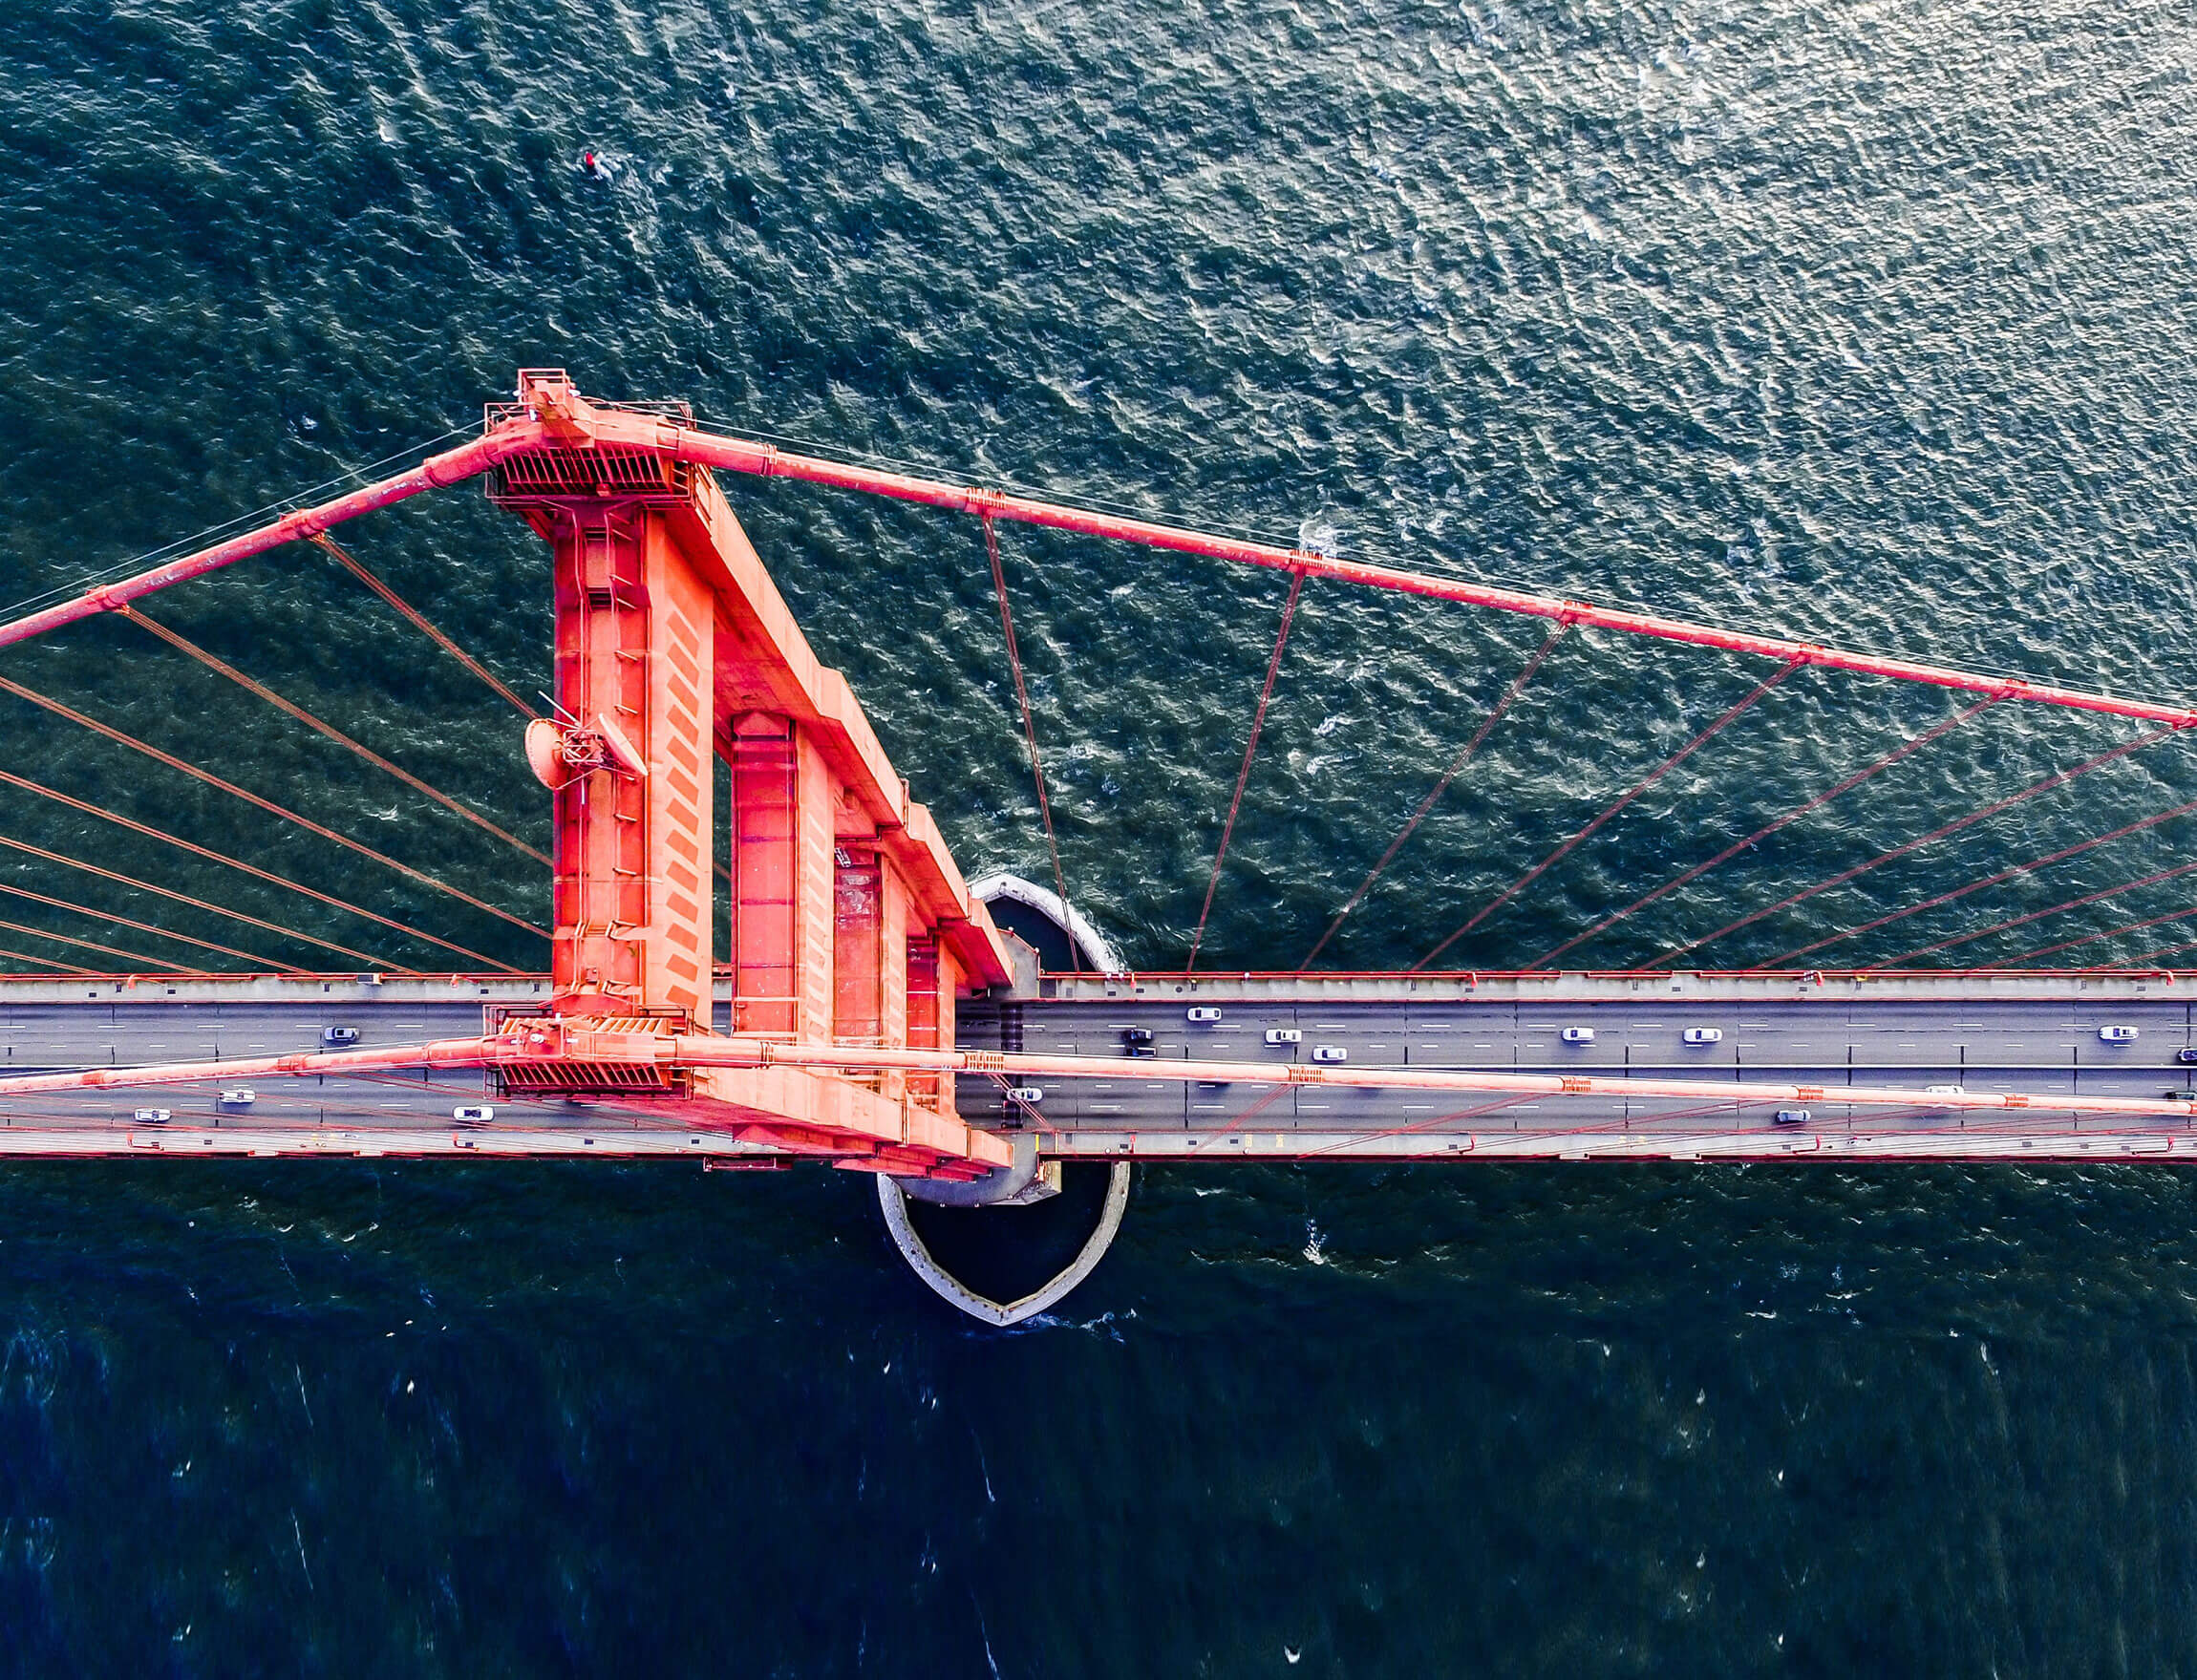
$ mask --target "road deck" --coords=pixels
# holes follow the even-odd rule
[[[1962,1159],[2197,1153],[2197,1136],[2186,1120],[2069,1116],[2047,1107],[2054,1095],[2157,1097],[2197,1090],[2197,1069],[2177,1064],[2174,1052],[2196,1043],[2197,988],[2046,989],[2061,995],[1965,997],[1945,985],[1888,997],[1877,989],[1694,986],[1674,994],[1667,986],[1611,996],[1610,987],[1543,987],[1537,995],[1365,1002],[1333,996],[1230,999],[1201,987],[1199,1003],[1223,1010],[1221,1022],[1192,1025],[1177,997],[1133,994],[983,1007],[963,1012],[964,1046],[1121,1058],[1120,1078],[1057,1083],[1035,1107],[1042,1149],[1066,1156],[1325,1155],[1370,1158],[1522,1155],[1575,1159],[1863,1157]],[[1778,1104],[1607,1095],[1447,1098],[1423,1093],[1202,1084],[1141,1078],[1122,1033],[1139,1026],[1152,1031],[1154,1057],[1278,1064],[1308,1061],[1318,1045],[1344,1050],[1347,1066],[1821,1085],[1829,1095],[1799,1124],[1777,1123]],[[2022,1114],[1957,1115],[1930,1106],[1927,1086],[2030,1095],[2038,1106]],[[1914,1109],[1849,1108],[1835,1099],[1843,1085],[1913,1086]],[[961,1107],[975,1123],[1014,1124],[1018,1105],[965,1080]],[[2135,1043],[2108,1044],[2098,1036],[2101,1026],[2135,1027]],[[1686,1045],[1688,1028],[1718,1029],[1719,1043]],[[1269,1028],[1301,1032],[1296,1045],[1266,1043]],[[1591,1044],[1565,1044],[1564,1028],[1592,1029]]]
[[[2174,1053],[2197,1043],[2197,985],[2152,978],[1967,977],[1885,982],[1580,976],[1407,988],[1398,976],[1201,982],[1184,993],[1168,982],[1047,977],[1056,996],[969,1004],[959,1015],[962,1046],[1118,1058],[1120,1077],[1054,1083],[1032,1114],[978,1076],[959,1080],[962,1112],[976,1124],[1036,1131],[1045,1152],[1073,1157],[1717,1159],[2096,1159],[2127,1156],[2197,1159],[2197,1134],[2186,1120],[2069,1116],[2045,1107],[2056,1094],[2153,1097],[2197,1089],[2197,1069],[2177,1065]],[[224,1107],[215,1084],[0,1097],[0,1154],[756,1154],[733,1139],[582,1103],[489,1099],[479,1073],[262,1080],[248,1108]],[[257,982],[156,984],[0,982],[0,1068],[20,1073],[312,1051],[329,1025],[356,1028],[360,1048],[467,1035],[479,1030],[482,1004],[538,1002],[539,982]],[[1199,1058],[1284,1066],[1330,1044],[1348,1053],[1345,1065],[1802,1083],[1826,1088],[1801,1125],[1775,1124],[1772,1105],[1608,1095],[1446,1098],[1423,1093],[1162,1081],[1125,1053],[1122,1033],[1149,1028],[1156,1060]],[[2039,1106],[2018,1114],[1956,1115],[1930,1106],[1925,1086],[2030,1095]],[[1835,1096],[1843,1084],[1913,1086],[1913,1109],[1846,1109]],[[494,1100],[497,1118],[486,1128],[456,1125],[454,1108]],[[1185,996],[1223,1011],[1219,1023],[1190,1024]],[[1690,1027],[1720,1029],[1720,1043],[1686,1046]],[[2106,1025],[2135,1027],[2134,1044],[2101,1042]],[[1564,1027],[1592,1028],[1590,1045],[1563,1044]],[[1269,1028],[1301,1031],[1297,1045],[1268,1045]],[[139,1122],[139,1108],[168,1109],[164,1124]]]

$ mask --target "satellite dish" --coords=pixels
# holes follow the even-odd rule
[[[550,720],[539,718],[529,721],[524,733],[524,753],[529,767],[536,778],[552,791],[561,787],[565,779],[560,728]]]

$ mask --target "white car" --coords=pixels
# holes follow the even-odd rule
[[[1008,1088],[1007,1096],[1014,1101],[1030,1105],[1035,1105],[1042,1102],[1044,1094],[1042,1089],[1035,1086],[1016,1086]]]
[[[357,1030],[348,1026],[329,1026],[322,1030],[321,1038],[324,1046],[342,1047],[355,1044],[360,1036]]]
[[[1687,1028],[1682,1034],[1683,1042],[1689,1046],[1705,1046],[1719,1043],[1723,1035],[1720,1029],[1706,1027]]]
[[[1297,1029],[1280,1028],[1267,1030],[1265,1033],[1265,1043],[1269,1046],[1294,1045],[1301,1042],[1303,1035],[1302,1031]]]
[[[1205,1006],[1190,1007],[1186,1011],[1186,1020],[1194,1024],[1209,1024],[1219,1022],[1222,1017],[1222,1011],[1218,1007]]]
[[[1563,1029],[1560,1035],[1563,1042],[1568,1045],[1583,1045],[1594,1043],[1596,1035],[1594,1029],[1586,1027],[1568,1027]]]
[[[493,1121],[495,1111],[492,1105],[461,1105],[454,1108],[452,1112],[454,1121],[460,1126],[475,1126],[485,1125]]]
[[[1312,1059],[1316,1063],[1342,1063],[1347,1061],[1348,1053],[1344,1047],[1323,1045],[1315,1047],[1312,1053]]]
[[[2136,1042],[2139,1031],[2134,1027],[2125,1025],[2107,1025],[2098,1028],[2098,1037],[2102,1042],[2112,1044],[2124,1044]]]
[[[1804,1109],[1780,1109],[1774,1113],[1774,1123],[1780,1126],[1805,1125],[1811,1119],[1811,1111]]]
[[[250,1088],[229,1088],[220,1092],[218,1101],[221,1107],[250,1107],[256,1100],[256,1092]]]
[[[139,1108],[134,1111],[134,1122],[143,1124],[165,1124],[172,1116],[172,1111],[160,1108]]]
[[[1964,1086],[1957,1084],[1931,1085],[1925,1088],[1925,1095],[1939,1096],[1961,1096],[1966,1095]]]

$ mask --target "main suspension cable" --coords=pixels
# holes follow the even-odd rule
[[[2099,754],[2068,769],[2047,776],[2030,786],[1837,874],[1814,885],[1739,918],[1708,934],[1671,947],[1631,972],[1643,972],[1660,967],[1675,957],[1715,943],[1767,917],[1845,883],[1874,869],[1984,820],[2032,797],[2050,792],[2082,776],[2177,733],[2179,726],[2167,725],[2149,731],[2130,741]]]
[[[1645,776],[1618,798],[1430,950],[1408,972],[1418,972],[1448,947],[1477,926],[1631,804],[1636,797],[1741,715],[1807,661],[1795,656],[1677,751]]]
[[[149,883],[1,834],[0,845],[272,932],[284,938],[319,946],[362,961],[371,968],[387,968],[396,972],[414,972],[388,965],[382,959],[336,943],[205,901],[173,889]]]
[[[377,595],[530,720],[542,714],[409,604],[324,531],[310,540],[334,557]]]
[[[0,608],[0,616],[11,617],[53,599],[78,592],[89,585],[142,568],[145,564],[250,524],[272,513],[303,504],[309,498],[347,481],[363,479],[366,474],[473,430],[470,426],[451,429],[358,468],[346,469],[343,474],[120,561],[109,564]]]
[[[1648,892],[1624,908],[1546,952],[1526,968],[1542,969],[1568,950],[1588,941],[1671,892],[1676,890],[1840,796],[1999,702],[2003,696],[1992,695],[1964,708],[1922,734],[1907,742],[1745,838]]]
[[[101,921],[110,922],[164,938],[240,959],[257,966],[261,970],[272,969],[300,975],[306,971],[292,965],[283,964],[254,953],[202,939],[116,913],[96,908],[11,884],[0,883],[0,892]]]
[[[1069,917],[1069,903],[1031,708],[1014,631],[993,520],[987,514],[981,521],[1008,653],[1035,786],[1035,790],[1064,922]]]
[[[1568,621],[1559,621],[1483,719],[1476,733],[1451,762],[1299,965],[1296,973],[1304,974],[1445,792],[1457,776],[1462,771],[1569,627]]]
[[[1972,882],[1921,902],[1896,909],[1856,926],[1829,935],[1770,960],[1760,967],[1773,968],[1790,966],[1793,960],[1818,949],[1957,900],[2016,877],[2051,866],[2107,843],[2197,811],[2195,799],[2101,835]]]
[[[548,931],[328,827],[239,786],[10,679],[0,678],[0,690],[66,718],[170,767],[379,863],[421,884],[447,895],[508,924],[547,940]]]
[[[11,772],[0,770],[0,783],[22,789],[213,861],[220,862],[275,885],[285,887],[334,908],[390,928],[403,935],[474,960],[486,968],[517,975],[524,970],[267,870],[50,788]],[[394,972],[417,973],[395,965],[375,964]]]
[[[1255,712],[1245,753],[1185,965],[1185,974],[1194,968],[1205,926],[1276,679],[1304,583],[1302,571],[1290,573],[1290,582],[1272,652]]]
[[[309,712],[126,603],[116,609],[118,615],[137,624],[216,672],[252,693],[477,826],[544,865],[553,865],[550,857],[511,834],[481,814],[383,757],[352,737]]]

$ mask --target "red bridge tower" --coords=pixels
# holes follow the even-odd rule
[[[819,663],[707,468],[597,438],[597,414],[691,418],[681,411],[584,403],[563,372],[523,372],[518,404],[490,411],[490,424],[534,418],[549,444],[505,459],[489,481],[492,500],[522,516],[554,549],[556,718],[529,726],[528,760],[555,799],[553,1011],[576,1050],[589,1031],[692,1033],[724,1029],[798,1045],[927,1050],[951,1047],[956,996],[1010,981],[1007,952],[983,905],[973,900],[924,806],[912,801],[843,676]],[[497,1070],[509,1091],[597,1093],[628,1107],[677,1102],[688,1119],[730,1123],[743,1138],[898,1175],[974,1178],[1009,1160],[1009,1145],[957,1118],[950,1073],[885,1071],[854,1077],[796,1067],[691,1068],[622,1059],[514,1062]],[[715,892],[721,878],[729,893],[731,1020],[713,1019]],[[714,758],[730,774],[730,832],[715,833]]]

